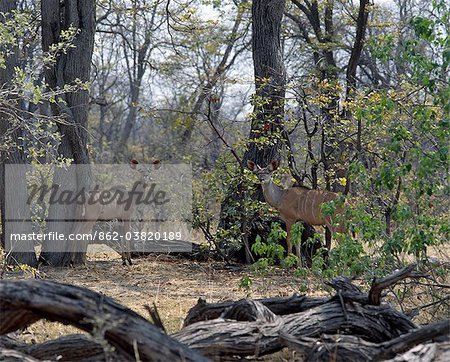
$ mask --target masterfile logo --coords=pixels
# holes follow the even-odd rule
[[[146,164],[133,161],[128,164],[86,165],[57,166],[53,165],[5,165],[5,191],[7,196],[5,202],[5,238],[7,250],[24,251],[29,250],[30,243],[51,245],[51,251],[60,252],[66,250],[69,244],[72,252],[74,247],[70,240],[88,240],[92,243],[120,243],[124,240],[131,243],[132,250],[147,251],[162,251],[157,249],[162,246],[164,251],[185,251],[186,245],[182,245],[179,241],[190,241],[192,204],[192,170],[190,164],[166,164],[156,161]],[[13,197],[23,190],[17,190],[15,181],[19,177],[26,178],[28,187],[25,197]],[[171,245],[176,250],[169,250]]]

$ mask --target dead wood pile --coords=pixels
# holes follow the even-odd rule
[[[13,281],[0,281],[0,360],[17,361],[57,360],[62,361],[172,361],[233,360],[270,354],[285,348],[295,351],[296,359],[308,361],[379,361],[383,360],[404,361],[450,361],[450,321],[446,320],[419,328],[405,315],[387,305],[381,304],[381,294],[384,289],[407,277],[414,277],[414,266],[409,266],[383,279],[375,280],[369,293],[364,294],[346,278],[337,278],[328,284],[337,291],[333,298],[311,298],[299,296],[209,304],[202,300],[190,310],[180,331],[170,336],[138,314],[120,305],[108,297],[80,287],[39,280]],[[26,344],[11,336],[12,332],[18,331],[43,318],[72,325],[88,333],[64,336],[54,340],[32,345]]]

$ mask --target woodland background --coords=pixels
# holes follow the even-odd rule
[[[378,360],[396,357],[396,361],[449,360],[450,185],[449,181],[450,97],[450,4],[444,0],[253,0],[40,0],[0,0],[0,187],[2,264],[0,280],[0,357],[82,360],[184,360],[257,358],[276,352],[272,360]],[[72,232],[71,223],[48,223],[57,216],[76,219],[76,205],[42,207],[36,203],[27,204],[30,186],[49,181],[80,189],[91,186],[91,173],[72,175],[62,172],[67,164],[128,164],[133,158],[142,163],[189,163],[193,171],[193,253],[178,255],[133,255],[134,264],[126,267],[103,253],[74,252],[68,243],[59,253],[52,242],[21,241],[20,250],[5,250],[6,224],[5,205],[14,201],[18,217],[34,222],[19,225],[14,232]],[[333,235],[323,228],[297,222],[292,239],[301,246],[304,260],[285,253],[285,227],[276,211],[265,203],[256,176],[246,168],[249,159],[262,166],[282,161],[273,179],[284,187],[294,185],[339,192],[342,197],[323,206],[323,214],[331,214],[346,198],[349,202],[346,211],[347,233]],[[20,171],[5,173],[9,165],[34,165],[44,179]],[[48,164],[57,166],[53,174],[44,173]],[[96,227],[114,228],[114,222]],[[149,313],[154,323],[143,318]]]
[[[45,229],[45,218],[62,210],[36,210],[25,206],[27,178],[18,176],[13,180],[5,180],[4,164],[126,163],[133,159],[191,163],[194,171],[193,227],[222,259],[232,260],[247,242],[262,269],[282,258],[288,267],[299,264],[293,255],[285,258],[279,242],[285,235],[281,227],[271,222],[277,214],[262,201],[255,178],[245,167],[247,159],[264,166],[274,159],[285,161],[278,178],[285,183],[336,191],[350,195],[354,201],[348,220],[355,237],[340,235],[337,244],[323,243],[322,229],[316,238],[328,250],[312,258],[313,269],[330,274],[384,273],[408,259],[429,260],[427,250],[433,246],[433,260],[448,260],[445,252],[449,237],[449,143],[450,111],[449,62],[449,4],[445,1],[398,0],[390,2],[350,1],[147,1],[143,0],[117,1],[1,1],[0,6],[0,99],[2,223],[6,198],[22,200],[22,215],[34,215]],[[9,263],[38,265],[34,245],[27,245],[29,253],[8,253]],[[55,266],[67,265],[68,253],[49,253],[50,247],[43,244],[40,260]],[[15,182],[17,194],[4,194],[5,182]],[[72,181],[80,187],[90,182],[88,175]],[[334,205],[327,205],[325,212],[332,212]],[[76,210],[64,210],[70,217]]]

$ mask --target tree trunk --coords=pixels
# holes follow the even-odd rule
[[[72,85],[78,79],[84,82],[89,81],[95,29],[95,5],[93,0],[66,0],[62,3],[58,0],[43,0],[41,4],[42,18],[42,45],[44,51],[48,51],[51,46],[60,42],[62,32],[72,27],[79,30],[72,43],[76,47],[71,48],[65,53],[59,53],[55,64],[46,68],[45,77],[48,84],[51,89],[61,88],[68,84]],[[63,101],[52,104],[52,111],[54,115],[63,117],[64,121],[57,124],[63,138],[58,149],[58,154],[73,160],[75,164],[89,164],[89,157],[86,146],[87,140],[87,128],[89,95],[87,90],[77,90],[79,91],[63,94]],[[73,224],[70,220],[75,219],[76,205],[59,205],[55,204],[50,206],[49,215],[49,220],[64,219],[68,221],[48,222],[48,230],[58,232],[67,235],[73,230]],[[70,262],[72,256],[68,243],[46,241],[43,245],[41,260],[46,263],[56,266],[63,266]],[[89,187],[90,181],[90,175],[87,168],[82,172],[61,172],[56,169],[53,183],[66,186],[71,185],[71,190],[79,190],[84,187]],[[76,254],[75,263],[84,263],[85,251]]]
[[[252,4],[252,47],[254,67],[255,87],[254,108],[248,147],[244,155],[243,164],[246,164],[247,160],[251,160],[261,166],[265,166],[273,160],[280,158],[280,150],[282,146],[281,138],[283,127],[286,75],[283,60],[283,51],[280,38],[281,23],[285,6],[285,0],[255,0]],[[245,197],[242,185],[238,185],[237,187],[228,191],[228,195],[222,203],[219,227],[223,229],[227,229],[239,223],[243,242],[248,240],[246,236],[252,233],[251,227],[254,223],[250,222],[245,215],[242,199]],[[262,190],[260,188],[254,196],[255,199],[263,200]],[[257,142],[262,136],[268,139],[264,143]],[[228,211],[231,210],[232,217]]]
[[[263,167],[275,159],[279,159],[281,146],[280,135],[283,125],[286,76],[283,58],[283,51],[280,38],[281,24],[285,6],[285,0],[255,0],[252,4],[252,47],[254,67],[255,86],[254,113],[251,126],[249,147],[244,156],[244,162],[251,160]],[[263,136],[268,138],[271,142],[261,145],[253,141]]]
[[[30,209],[27,200],[27,187],[25,167],[25,159],[22,151],[15,146],[21,145],[22,132],[20,123],[22,119],[17,119],[10,114],[20,114],[20,99],[5,99],[5,109],[12,108],[14,112],[0,112],[0,133],[2,146],[8,143],[10,147],[4,151],[0,152],[0,192],[1,214],[1,244],[7,254],[7,262],[11,264],[21,263],[33,266],[37,265],[37,261],[32,240],[17,241],[13,242],[10,237],[10,233],[27,234],[31,232]],[[5,68],[0,68],[0,89],[8,89],[14,74],[14,69],[18,65],[18,47],[10,47],[8,54],[4,48],[0,49],[3,53],[8,55],[5,60]],[[18,7],[16,1],[6,0],[0,0],[0,21],[3,22],[8,18],[10,13]]]

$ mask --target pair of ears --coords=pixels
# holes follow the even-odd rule
[[[130,162],[130,166],[132,169],[136,169],[136,168],[139,163],[137,160],[133,159]],[[161,165],[161,161],[160,160],[156,160],[152,162],[154,166],[155,169],[159,169]]]
[[[270,164],[267,167],[270,172],[275,171],[279,166],[279,161],[277,160],[272,160]],[[261,167],[257,165],[254,161],[248,160],[247,163],[247,167],[252,171],[254,171],[256,169],[261,169]]]

